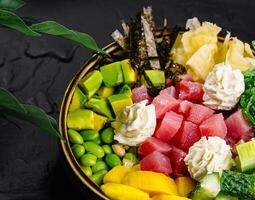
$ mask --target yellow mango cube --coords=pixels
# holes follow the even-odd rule
[[[191,200],[185,197],[182,197],[174,195],[156,195],[152,197],[151,200]]]
[[[187,197],[191,191],[195,188],[196,184],[194,180],[189,177],[180,177],[176,179],[175,180],[177,186],[178,192],[180,196]]]
[[[177,187],[173,179],[161,173],[159,173],[148,171],[143,171],[137,170],[139,171],[133,171],[127,174],[124,178],[122,182],[124,184],[137,188],[150,194],[151,195],[161,194],[178,195]]]
[[[131,171],[131,168],[128,168],[124,166],[117,166],[113,168],[104,176],[103,182],[106,183],[110,183],[108,182],[115,183],[121,183],[123,178]]]
[[[101,186],[102,191],[110,198],[116,200],[150,200],[149,194],[138,189],[130,186],[116,183],[106,183]]]

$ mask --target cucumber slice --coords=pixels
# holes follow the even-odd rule
[[[255,168],[255,140],[251,140],[251,141],[241,144],[240,144],[236,147],[238,154],[240,162],[241,167],[241,171],[244,172],[253,172]]]
[[[220,179],[218,174],[216,173],[212,173],[214,174],[210,174],[203,178],[200,183],[195,190],[192,195],[192,200],[211,200],[215,198],[219,192],[220,190]]]
[[[238,198],[236,197],[231,196],[222,194],[218,194],[220,195],[216,195],[218,196],[214,199],[217,200],[238,200]]]

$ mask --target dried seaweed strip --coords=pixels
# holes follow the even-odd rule
[[[114,40],[124,49],[125,49],[125,39],[123,35],[121,34],[119,30],[115,30],[111,35]]]
[[[150,65],[152,69],[160,69],[160,62],[159,62],[157,50],[156,43],[154,36],[153,31],[155,25],[153,20],[151,7],[150,7],[142,9],[144,12],[142,16],[141,14],[141,21],[143,29],[145,40],[146,42],[147,52],[149,59]]]

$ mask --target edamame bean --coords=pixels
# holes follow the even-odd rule
[[[116,166],[121,165],[121,161],[119,157],[115,154],[111,153],[112,154],[107,154],[105,160],[108,166],[112,168]]]
[[[133,153],[135,156],[137,153],[137,148],[135,147],[129,147],[129,149],[127,150],[129,153]]]
[[[125,150],[122,145],[118,144],[114,144],[113,146],[112,144],[112,149],[114,153],[120,157],[123,157],[125,154]]]
[[[91,153],[92,154],[99,158],[100,158],[104,157],[105,153],[104,155],[104,149],[103,151],[102,147],[97,144],[93,142],[86,142],[85,141],[84,146],[87,152]]]
[[[112,153],[112,149],[108,144],[107,146],[106,144],[102,146],[103,150],[104,150],[105,154],[108,154]]]
[[[101,170],[96,173],[92,175],[91,179],[95,184],[100,185],[103,183],[103,179],[105,175],[107,172],[107,170]]]
[[[97,138],[99,138],[99,134],[98,131],[92,130],[84,130],[86,131],[81,131],[80,134],[82,137],[84,141],[89,141],[93,140]]]
[[[91,177],[92,175],[92,171],[90,167],[87,167],[81,166],[82,170],[85,174],[86,176]]]
[[[89,153],[85,153],[87,154],[82,155],[80,159],[81,164],[84,166],[88,167],[92,166],[96,164],[97,158],[95,155]]]
[[[73,153],[77,160],[78,159],[85,153],[85,147],[83,145],[75,144],[72,146],[72,151]]]
[[[108,167],[104,161],[97,161],[95,165],[93,166],[92,167],[92,172],[95,173],[96,173],[101,170],[108,170]]]
[[[113,142],[114,135],[114,131],[113,128],[109,127],[105,129],[101,134],[101,138],[104,143],[109,144]]]
[[[97,143],[95,144],[101,145],[102,143],[101,139],[99,138],[101,137],[97,137],[96,139],[90,141],[95,143]]]
[[[138,162],[136,155],[132,153],[126,153],[123,158],[123,159],[130,160],[132,162],[134,163],[132,164],[137,164]]]
[[[81,135],[76,131],[72,129],[69,129],[68,132],[69,139],[72,143],[79,144],[83,144],[83,139]]]

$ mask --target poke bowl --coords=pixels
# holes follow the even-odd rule
[[[129,23],[122,22],[124,34],[117,30],[113,32],[112,36],[115,41],[103,49],[109,55],[95,55],[85,64],[81,68],[72,80],[66,90],[62,103],[59,121],[59,128],[64,138],[61,142],[62,150],[75,178],[84,189],[88,188],[103,199],[128,200],[184,200],[193,199],[212,200],[233,200],[254,199],[255,195],[255,142],[254,137],[255,115],[255,57],[249,44],[231,36],[230,31],[224,34],[220,27],[210,22],[201,22],[195,17],[186,21],[186,28],[176,27],[169,28],[165,19],[164,27],[157,29],[153,20],[151,7],[146,7]]]

